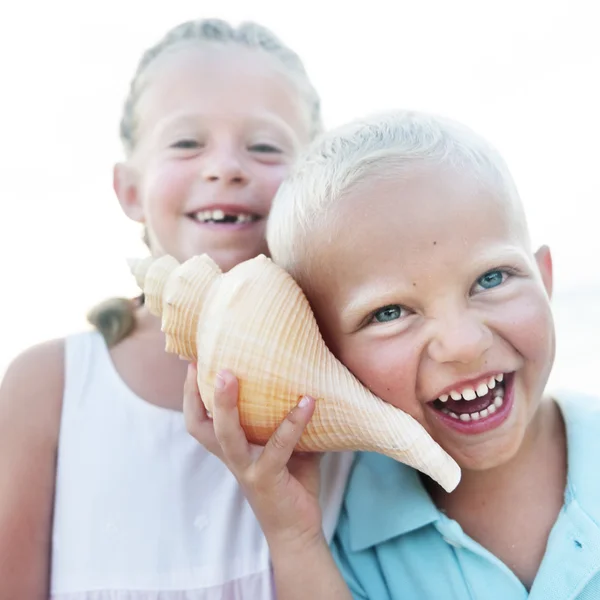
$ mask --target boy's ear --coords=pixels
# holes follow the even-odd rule
[[[536,261],[541,275],[544,286],[550,298],[552,297],[553,285],[553,269],[551,253],[549,247],[544,245],[539,248],[535,254]]]
[[[113,188],[118,199],[122,209],[129,218],[139,223],[143,223],[145,219],[139,191],[138,179],[138,175],[134,168],[127,163],[117,163],[113,169]]]

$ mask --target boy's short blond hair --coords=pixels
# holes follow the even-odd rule
[[[318,138],[296,164],[290,175],[280,187],[273,204],[267,228],[267,240],[274,261],[298,277],[312,256],[311,237],[334,219],[337,203],[355,187],[371,177],[414,175],[420,170],[435,168],[448,169],[476,180],[482,186],[511,201],[522,211],[515,184],[504,161],[496,149],[483,138],[464,125],[446,118],[414,111],[393,111],[357,120],[328,132]],[[369,196],[365,193],[365,204],[369,203]]]

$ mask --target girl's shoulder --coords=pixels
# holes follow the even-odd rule
[[[4,374],[0,388],[0,409],[4,418],[9,413],[30,423],[38,420],[43,429],[44,424],[50,429],[55,425],[58,432],[64,385],[65,353],[66,338],[61,338],[43,342],[26,349],[14,358]]]

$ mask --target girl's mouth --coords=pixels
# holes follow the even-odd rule
[[[469,387],[461,393],[453,391],[451,395],[444,394],[439,398],[427,404],[434,412],[437,418],[446,425],[462,433],[475,434],[496,428],[508,417],[514,401],[514,373],[503,374],[490,378],[484,385],[477,388],[477,393]]]
[[[250,224],[258,221],[261,217],[256,214],[241,212],[234,212],[228,213],[220,209],[216,209],[214,210],[207,210],[195,212],[188,215],[191,219],[201,224],[209,225],[228,226],[241,226]]]

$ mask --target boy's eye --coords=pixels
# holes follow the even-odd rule
[[[383,323],[399,319],[402,315],[404,309],[398,305],[390,305],[382,308],[376,311],[373,315],[373,321]]]
[[[506,271],[500,270],[494,270],[488,272],[483,275],[477,280],[476,285],[485,290],[493,288],[498,286],[505,282],[509,275]]]
[[[251,152],[268,153],[281,153],[280,149],[270,144],[262,143],[250,145],[249,149]]]
[[[171,145],[172,148],[181,149],[195,149],[200,147],[200,144],[196,140],[190,139],[183,139],[178,141]]]

